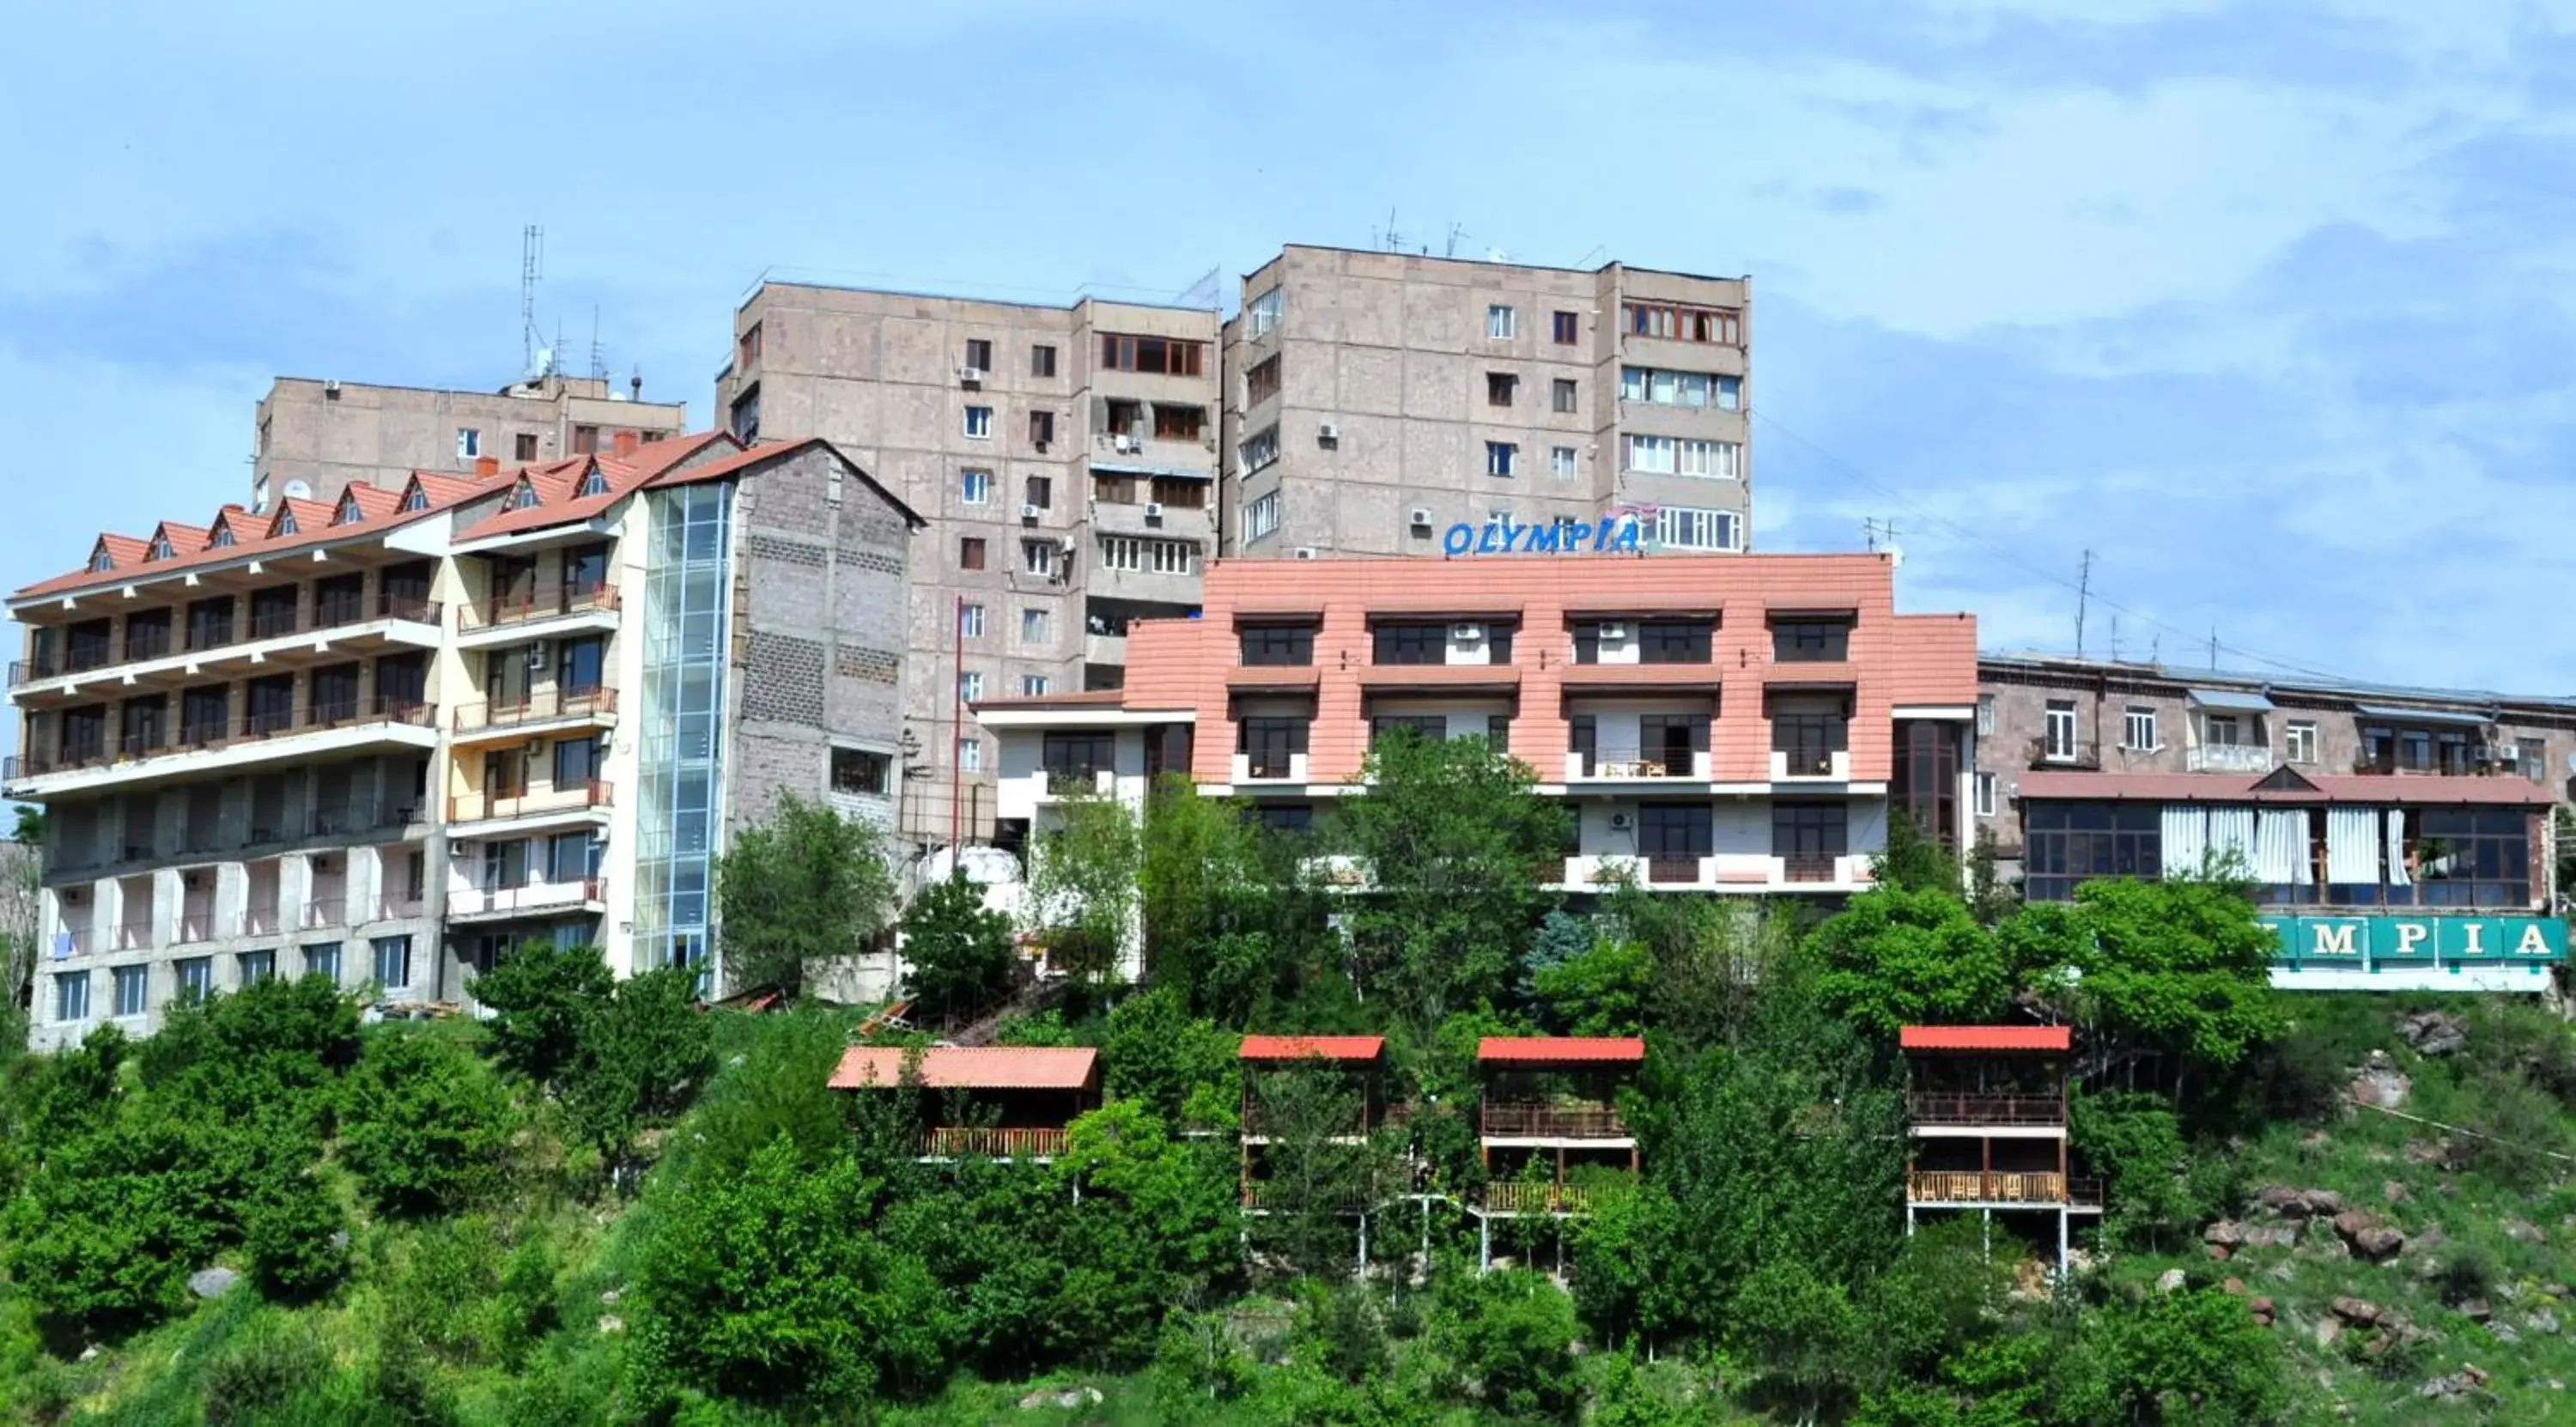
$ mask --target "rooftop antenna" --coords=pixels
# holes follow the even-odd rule
[[[537,286],[541,276],[543,238],[541,226],[530,224],[523,227],[523,251],[521,281],[521,307],[523,338],[523,370],[531,379],[540,374],[538,365],[539,339],[534,312]]]
[[[593,325],[590,347],[590,377],[594,380],[605,380],[607,373],[604,350],[599,333],[599,308],[594,304]]]
[[[2119,660],[2119,633],[2118,616],[2116,612],[2111,617],[2110,648],[2110,660],[2116,664]]]
[[[1383,243],[1386,251],[1401,252],[1405,240],[1395,227],[1396,209],[1391,206],[1383,233]]]
[[[2213,622],[2210,633],[2208,646],[2209,650],[2209,669],[2214,673],[2218,667],[2218,640],[2215,627]]]
[[[2084,657],[2084,638],[2087,607],[2089,600],[2089,574],[2095,555],[2089,548],[2083,551],[2079,577],[2079,603],[2076,618],[2076,655],[2079,660]]]
[[[1215,309],[1219,307],[1221,266],[1209,271],[1174,298],[1173,305],[1178,307]]]
[[[1873,517],[1866,517],[1863,522],[1865,547],[1871,553],[1879,552],[1883,539],[1890,549],[1894,549],[1898,531],[1893,520],[1883,520]]]
[[[1450,226],[1445,247],[1444,257],[1454,259],[1461,239],[1470,236],[1464,229],[1462,224],[1453,221]]]

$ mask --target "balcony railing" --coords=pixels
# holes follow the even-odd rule
[[[450,796],[448,822],[457,823],[513,818],[547,813],[609,807],[613,805],[612,788],[608,781],[595,779],[581,784],[501,795],[476,792]]]
[[[1613,1106],[1585,1103],[1497,1101],[1487,1100],[1482,1109],[1482,1134],[1489,1138],[1624,1139],[1630,1135]]]
[[[119,654],[106,644],[10,662],[10,683],[17,684],[165,657],[175,651],[206,654],[236,645],[342,627],[360,621],[364,605],[356,596],[337,596],[287,609],[256,611],[243,618],[185,624],[176,630],[161,624],[127,628]],[[423,597],[391,592],[379,597],[377,617],[435,624],[440,621],[443,604]]]
[[[1782,857],[1786,881],[1793,883],[1832,883],[1836,878],[1839,858],[1831,855],[1792,855]]]
[[[157,730],[141,731],[120,739],[114,744],[79,745],[53,754],[12,755],[0,776],[16,779],[134,760],[174,752],[212,750],[284,735],[380,724],[432,727],[435,720],[428,704],[379,699],[371,706],[356,700],[309,704],[301,709],[264,710],[221,723],[182,724],[174,739]]]
[[[1701,880],[1701,858],[1694,855],[1679,856],[1655,856],[1647,858],[1647,879],[1650,884],[1695,884]]]
[[[390,921],[415,919],[425,914],[425,900],[417,897],[401,897],[397,898],[379,898],[373,903],[371,921]]]
[[[2260,774],[2270,772],[2279,760],[2268,745],[2203,744],[2189,749],[2186,755],[2187,771]]]
[[[559,718],[594,716],[614,713],[617,707],[616,690],[608,686],[572,687],[558,685],[532,690],[516,700],[485,701],[458,706],[451,721],[456,731],[510,727]]]
[[[147,948],[153,944],[155,921],[148,914],[144,918],[117,923],[112,929],[112,944],[115,950],[133,950]]]
[[[1065,1151],[1067,1130],[1053,1127],[935,1127],[923,1139],[923,1154],[928,1157],[949,1158],[975,1156],[999,1159],[1038,1159],[1058,1157]]]
[[[303,906],[299,920],[299,929],[310,930],[345,926],[347,904],[345,898],[333,897],[312,899]]]
[[[239,934],[246,936],[275,935],[279,928],[279,917],[278,908],[274,903],[246,908],[240,917]]]
[[[1581,777],[1610,779],[1631,778],[1644,779],[1677,778],[1687,779],[1693,775],[1693,758],[1687,755],[1677,758],[1648,758],[1602,759],[1586,754],[1582,758]]]
[[[2099,1180],[2088,1178],[2072,1178],[2055,1172],[1981,1171],[1908,1171],[1908,1195],[1911,1202],[1984,1203],[2035,1203],[2098,1206],[2102,1201]]]
[[[173,928],[172,941],[177,944],[189,944],[213,940],[215,920],[211,911],[184,912],[177,918]]]
[[[2053,739],[2043,736],[2030,741],[2029,765],[2035,769],[2066,768],[2098,771],[2102,767],[2099,746],[2076,739]]]
[[[583,613],[615,611],[619,605],[618,588],[612,584],[602,583],[590,585],[568,585],[502,593],[460,606],[460,629],[494,628]]]
[[[1912,1092],[1907,1097],[1908,1115],[1917,1125],[2005,1126],[2057,1126],[2066,1123],[2064,1104],[2058,1096],[2042,1094]]]
[[[1489,1212],[1529,1214],[1573,1214],[1590,1212],[1607,1191],[1601,1186],[1571,1184],[1496,1181],[1487,1183],[1484,1193],[1484,1206]]]
[[[1098,792],[1100,774],[1110,772],[1108,768],[1063,767],[1044,770],[1046,792],[1049,796],[1060,797]]]
[[[1773,752],[1783,757],[1786,777],[1831,777],[1835,771],[1834,758],[1847,751],[1847,743],[1821,738],[1798,738],[1782,740],[1774,744]]]
[[[58,951],[65,955],[81,955],[97,949],[97,935],[94,927],[66,927],[55,934],[55,945]]]
[[[1269,780],[1283,780],[1293,777],[1293,755],[1282,754],[1252,753],[1248,757],[1248,777],[1252,779]]]
[[[579,881],[532,883],[510,887],[475,889],[456,894],[451,900],[451,913],[457,915],[500,914],[549,910],[601,901],[605,894],[605,881],[599,877]]]

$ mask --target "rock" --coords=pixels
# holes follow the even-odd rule
[[[2466,1023],[2458,1016],[2443,1011],[2427,1011],[2399,1018],[2397,1028],[2398,1036],[2420,1054],[2429,1057],[2439,1057],[2454,1054],[2466,1045]]]
[[[2488,1331],[2498,1342],[2508,1345],[2519,1345],[2520,1335],[2509,1325],[2498,1322],[2491,1322],[2486,1325]]]
[[[99,1355],[100,1349],[95,1344],[84,1347],[76,1360],[81,1363],[87,1363],[92,1361]]]
[[[239,1274],[229,1268],[211,1267],[191,1275],[188,1280],[188,1288],[197,1298],[210,1300],[226,1293],[239,1281]]]
[[[2225,1262],[2231,1257],[2231,1250],[2224,1246],[2213,1244],[2205,1246],[2205,1252],[2208,1258],[2217,1262]]]
[[[2162,1273],[2157,1282],[2157,1287],[2160,1292],[2171,1293],[2182,1289],[2186,1282],[2186,1274],[2182,1268],[2171,1268]]]
[[[2554,1299],[2564,1300],[2569,1297],[2571,1291],[2566,1284],[2554,1281],[2541,1285],[2540,1292]]]
[[[2350,1086],[2350,1097],[2357,1103],[2388,1109],[2402,1108],[2411,1092],[2411,1079],[2401,1072],[2391,1069],[2373,1069],[2356,1078]]]
[[[2314,1345],[2321,1350],[2331,1348],[2341,1336],[2344,1330],[2344,1324],[2336,1318],[2329,1317],[2318,1320],[2313,1326],[2311,1332]]]
[[[2391,1334],[2381,1333],[2373,1336],[2363,1347],[2362,1354],[2366,1359],[2375,1360],[2383,1356],[2397,1345]]]
[[[2227,1248],[2232,1248],[2244,1245],[2250,1241],[2250,1232],[2246,1225],[2231,1220],[2219,1220],[2204,1228],[2203,1239],[2206,1244]]]
[[[2397,1230],[2384,1227],[2373,1227],[2353,1236],[2353,1247],[2358,1253],[2375,1262],[2385,1262],[2392,1259],[2405,1248],[2406,1237]]]
[[[2428,1380],[2417,1388],[2417,1398],[2429,1400],[2451,1400],[2467,1396],[2474,1386],[2462,1375],[2445,1375]]]
[[[2489,1379],[2489,1375],[2475,1365],[2464,1363],[2460,1375],[2473,1386],[2484,1387]]]
[[[2281,1213],[2304,1213],[2302,1191],[2285,1186],[2266,1186],[2257,1191],[2256,1200],[2260,1206]]]
[[[2246,1286],[2241,1279],[2234,1277],[2228,1277],[2222,1282],[2222,1290],[2230,1295],[2243,1296]]]
[[[2531,1330],[2546,1335],[2557,1335],[2561,1330],[2560,1319],[2548,1309],[2539,1309],[2528,1315],[2525,1320],[2525,1326]]]
[[[2283,1283],[2292,1282],[2296,1276],[2295,1270],[2290,1263],[2284,1261],[2276,1264],[2266,1271],[2266,1276],[2275,1281]]]
[[[2278,1186],[2262,1189],[2256,1196],[2260,1205],[2287,1217],[2329,1216],[2341,1212],[2344,1206],[2341,1195],[2335,1191],[2320,1189],[2302,1189]]]
[[[2366,1325],[2378,1322],[2384,1310],[2369,1301],[2347,1296],[2337,1296],[2330,1301],[2329,1309],[2335,1317],[2356,1325]]]
[[[2481,1298],[2472,1298],[2461,1303],[2457,1309],[2463,1316],[2475,1322],[2486,1322],[2492,1315],[2490,1306],[2486,1300]]]
[[[620,1302],[621,1296],[620,1290],[612,1288],[602,1292],[599,1301],[605,1306],[614,1306]]]
[[[2259,1315],[2273,1315],[2276,1311],[2275,1299],[2267,1296],[2260,1296],[2251,1300],[2250,1307],[2251,1311]]]
[[[2295,1221],[2268,1225],[2259,1225],[2250,1227],[2247,1246],[2277,1247],[2286,1248],[2293,1247],[2298,1243],[2300,1234],[2299,1224]]]
[[[2437,1222],[2427,1225],[2413,1237],[2414,1246],[2420,1250],[2429,1250],[2440,1246],[2447,1242],[2447,1234]]]
[[[602,1335],[623,1333],[626,1329],[622,1318],[616,1315],[601,1315],[597,1321],[597,1330]]]
[[[1052,1407],[1069,1411],[1100,1404],[1104,1396],[1097,1388],[1084,1386],[1060,1391],[1034,1391],[1020,1399],[1018,1405],[1023,1411]]]
[[[2403,1182],[2396,1180],[2388,1180],[2383,1183],[2383,1201],[2391,1206],[2404,1202],[2408,1196],[2408,1191]]]
[[[2324,1262],[2335,1262],[2349,1259],[2351,1251],[2340,1237],[2329,1234],[2320,1234],[2312,1237],[2303,1244],[2297,1252],[2300,1257],[2313,1261]]]
[[[2500,1228],[2506,1236],[2520,1242],[2543,1245],[2547,1240],[2544,1231],[2527,1221],[2519,1219],[2506,1219]]]

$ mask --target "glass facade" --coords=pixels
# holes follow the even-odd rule
[[[704,965],[711,949],[713,859],[718,849],[717,819],[723,806],[722,729],[729,615],[732,482],[711,482],[651,492],[640,717],[634,939],[636,971],[668,964]]]

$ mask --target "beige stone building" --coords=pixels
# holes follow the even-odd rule
[[[1241,312],[1225,326],[1225,553],[1257,556],[1434,555],[1492,524],[1542,529],[1634,512],[1642,548],[1685,552],[1749,548],[1749,280],[1697,277],[1610,264],[1588,271],[1292,245],[1243,280]]]
[[[906,839],[924,847],[984,835],[992,825],[997,746],[961,709],[976,699],[1041,696],[1118,685],[1129,619],[1194,611],[1202,563],[1214,553],[1217,514],[1218,316],[1214,311],[1083,299],[1061,307],[893,292],[765,283],[735,313],[732,360],[717,378],[716,417],[739,438],[820,436],[838,445],[931,522],[915,553],[907,623],[906,732],[918,745],[918,775],[907,781],[899,818]]]
[[[548,375],[491,393],[380,385],[324,379],[278,378],[257,408],[252,510],[265,513],[283,498],[332,501],[351,483],[400,490],[415,470],[471,473],[483,459],[516,466],[609,451],[622,433],[647,443],[686,429],[685,403],[642,402],[639,381],[621,391],[603,379]]]

